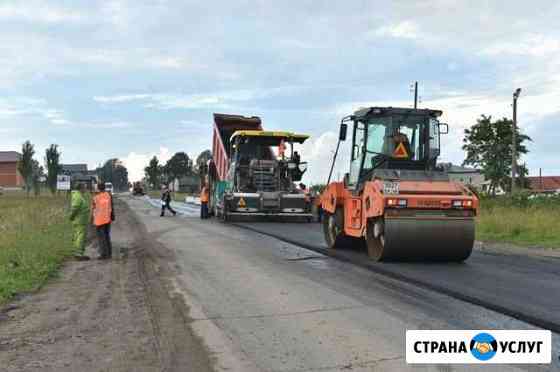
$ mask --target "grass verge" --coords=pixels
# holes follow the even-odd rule
[[[27,197],[22,193],[8,193],[0,196],[0,304],[4,303],[18,293],[33,291],[39,288],[51,277],[56,274],[65,258],[73,255],[72,240],[72,228],[65,211],[66,200],[65,196],[33,196]]]
[[[477,220],[477,239],[484,241],[494,241],[512,243],[519,245],[552,248],[560,248],[560,199],[552,197],[514,200],[505,198],[487,199],[481,200],[480,216]]]

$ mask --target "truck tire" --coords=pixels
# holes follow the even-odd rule
[[[342,209],[338,208],[334,214],[329,213],[325,213],[323,217],[323,229],[325,240],[329,249],[338,249],[343,247],[349,242],[350,238],[344,234],[344,215]]]

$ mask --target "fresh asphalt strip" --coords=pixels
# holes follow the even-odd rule
[[[544,260],[527,257],[503,255],[495,255],[474,251],[470,258],[464,263],[377,263],[369,260],[366,254],[352,249],[335,250],[327,249],[322,240],[320,225],[314,224],[262,223],[235,223],[231,225],[275,238],[284,242],[305,248],[339,260],[353,264],[388,277],[441,293],[460,300],[489,309],[544,329],[560,334],[560,261],[553,259]]]

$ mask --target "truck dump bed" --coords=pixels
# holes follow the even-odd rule
[[[262,125],[261,120],[258,116],[247,117],[240,115],[234,115],[214,113],[214,125],[212,147],[212,154],[217,173],[218,179],[221,181],[225,180],[229,169],[229,140],[233,133],[238,130],[262,130]]]

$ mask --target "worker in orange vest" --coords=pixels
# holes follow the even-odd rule
[[[209,216],[208,206],[209,198],[209,188],[206,182],[203,186],[200,193],[201,211],[201,216],[200,214],[201,219],[207,219]]]
[[[112,256],[112,247],[110,235],[111,224],[115,219],[112,197],[110,193],[105,191],[105,184],[100,182],[97,186],[99,192],[94,197],[92,201],[92,213],[93,223],[96,228],[96,234],[98,239],[100,259],[110,259]]]

